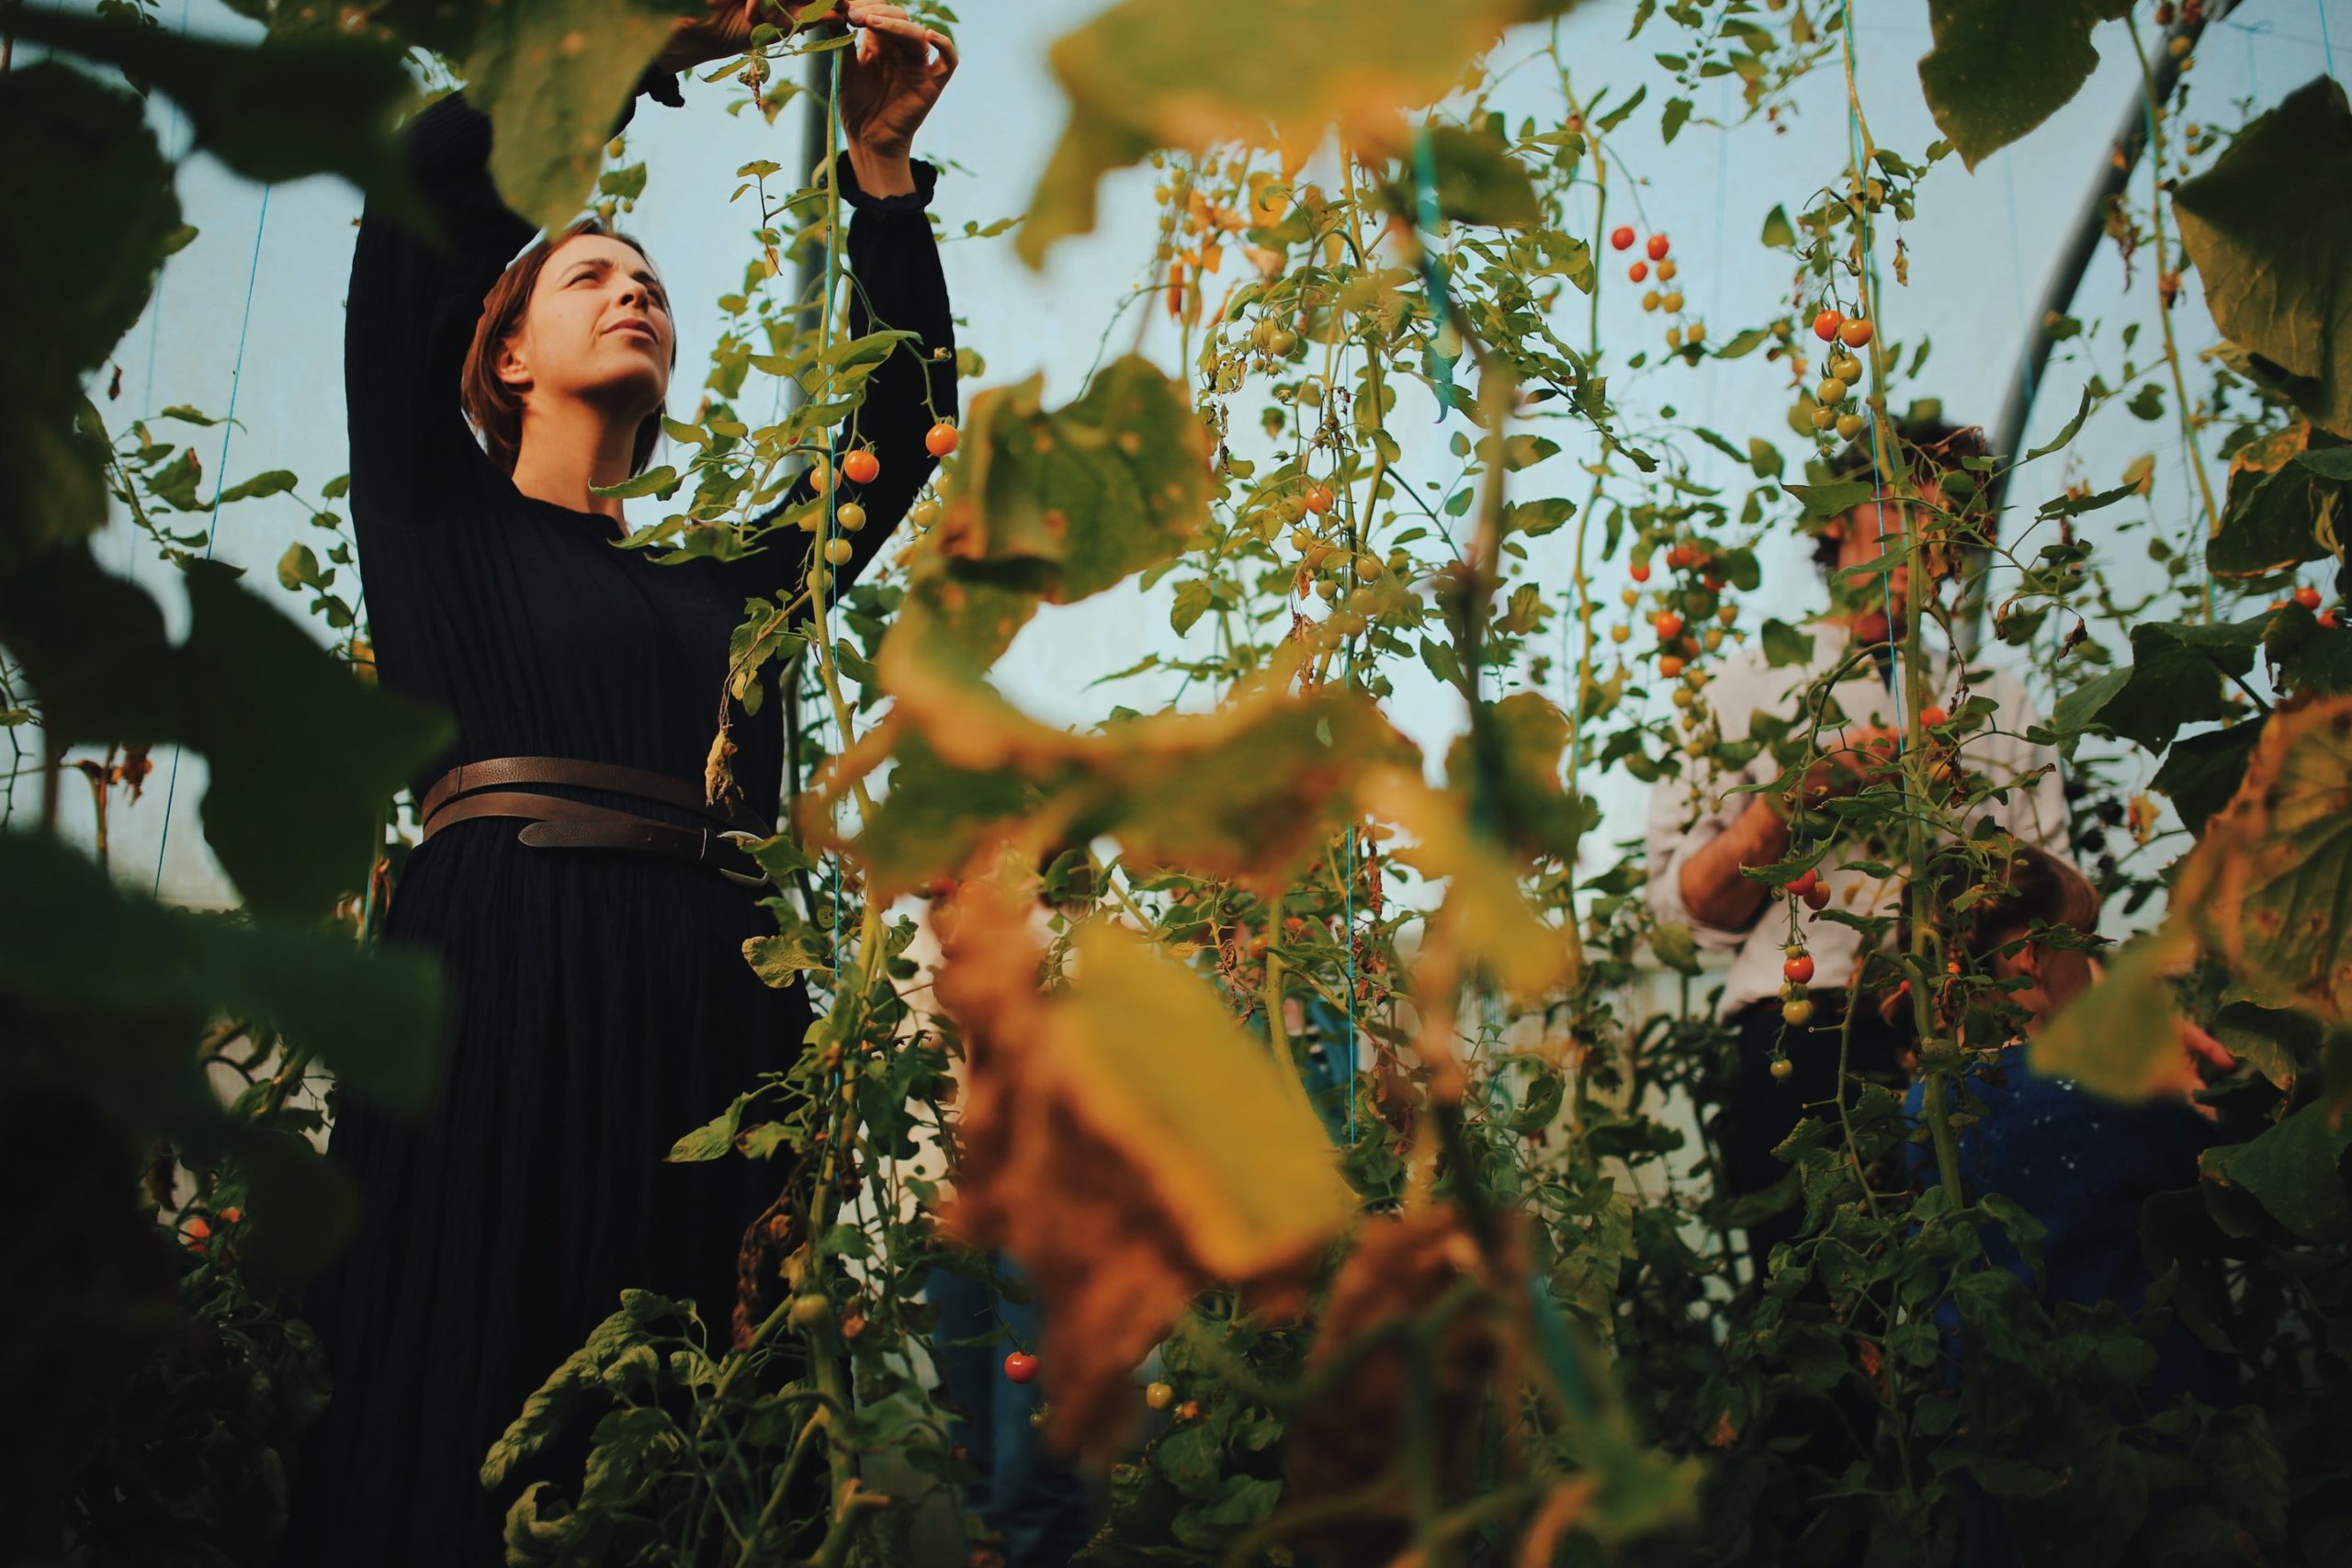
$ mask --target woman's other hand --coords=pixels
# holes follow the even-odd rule
[[[856,35],[841,73],[840,114],[852,166],[861,189],[873,196],[901,194],[915,189],[910,164],[913,137],[956,69],[959,60],[950,39],[913,20],[901,6],[878,0],[849,0],[846,20]]]
[[[797,24],[796,13],[806,8],[811,0],[710,0],[703,17],[681,18],[673,24],[670,42],[655,63],[662,69],[679,73],[713,61],[741,55],[751,50],[752,30],[763,22],[788,33]]]

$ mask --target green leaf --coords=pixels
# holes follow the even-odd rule
[[[2338,446],[2310,450],[2311,426],[2300,418],[2287,428],[2247,445],[2233,456],[2221,528],[2207,547],[2207,565],[2217,575],[2236,579],[2259,577],[2331,555],[2330,544],[2352,512],[2352,489],[2336,471],[2352,454],[2352,447]]]
[[[2169,926],[2130,945],[2109,966],[2101,983],[2083,988],[2030,1043],[2030,1056],[2035,1073],[2072,1078],[2092,1091],[2117,1099],[2140,1099],[2162,1092],[2176,1076],[2182,1049],[2166,973],[2188,958],[2194,945],[2186,932]]]
[[[453,731],[445,717],[357,680],[298,623],[237,582],[233,570],[214,562],[192,562],[185,578],[192,626],[184,645],[168,643],[160,609],[142,589],[101,571],[85,548],[75,546],[0,576],[0,634],[45,702],[52,738],[61,745],[176,741],[201,752],[210,765],[202,808],[207,840],[249,904],[261,912],[314,918],[339,895],[365,886],[379,810],[409,777],[446,746]]]
[[[135,83],[151,84],[175,101],[192,130],[193,143],[246,179],[271,184],[327,173],[347,179],[398,220],[424,222],[426,210],[408,176],[390,118],[414,94],[401,48],[387,39],[322,29],[273,35],[252,48],[139,24],[125,24],[59,10],[17,7],[10,23],[17,37],[119,64]]]
[[[632,479],[609,486],[590,485],[591,494],[607,498],[632,499],[652,496],[666,500],[678,487],[680,479],[674,468],[667,464],[650,468]]]
[[[1930,0],[1928,10],[1933,47],[1918,64],[1919,78],[1937,126],[1972,170],[1987,155],[2024,136],[2073,98],[2099,62],[2088,38],[2096,23],[2125,15],[2130,0]]]
[[[1768,248],[1781,249],[1792,249],[1796,243],[1796,235],[1782,206],[1777,204],[1765,220],[1759,237],[1759,243]]]
[[[647,1345],[665,1320],[684,1318],[682,1304],[640,1289],[624,1289],[619,1308],[594,1329],[581,1348],[571,1353],[526,1401],[523,1409],[493,1445],[480,1467],[480,1481],[486,1489],[500,1488],[517,1468],[542,1451],[571,1424],[610,1401],[604,1383],[605,1373],[634,1348]]]
[[[1238,137],[1263,143],[1270,136],[1304,149],[1319,141],[1332,122],[1373,123],[1400,107],[1432,103],[1451,88],[1463,65],[1487,49],[1505,26],[1566,12],[1575,0],[1460,0],[1437,7],[1419,0],[1289,0],[1249,13],[1246,47],[1238,47],[1233,13],[1193,0],[1122,0],[1050,46],[1048,63],[1069,102],[1070,118],[1042,175],[1016,243],[1023,260],[1035,267],[1054,241],[1090,231],[1095,221],[1097,187],[1102,175],[1140,163],[1157,148],[1197,149]]]
[[[2224,674],[2242,676],[2251,671],[2267,617],[2222,626],[2175,623],[2142,624],[2130,632],[2134,661],[2130,672],[2110,671],[2059,702],[2054,718],[2060,732],[2074,732],[2095,721],[2146,748],[2162,750],[2183,725],[2223,718],[2232,712],[2224,694]]]
[[[1650,933],[1649,944],[1654,954],[1668,968],[1687,976],[1695,976],[1702,972],[1694,938],[1688,925],[1679,921],[1657,925]]]
[[[56,60],[41,60],[12,69],[0,97],[0,165],[10,170],[9,219],[0,225],[0,273],[12,280],[19,325],[0,339],[0,577],[20,555],[93,531],[107,520],[107,493],[101,479],[109,443],[101,419],[80,389],[144,310],[167,237],[181,222],[170,175],[137,99]],[[13,25],[57,13],[12,11]]]
[[[220,492],[216,498],[216,502],[223,504],[291,491],[299,482],[296,475],[288,470],[270,470],[256,475]]]
[[[2352,189],[2352,115],[2342,85],[2323,76],[2301,87],[2236,136],[2208,171],[2179,185],[2173,198],[2185,247],[2197,266],[2216,324],[2226,336],[2284,371],[2287,388],[2317,424],[2339,435],[2352,436],[2352,208],[2333,199],[2313,199],[2313,193]]]
[[[1770,667],[1801,666],[1809,662],[1815,654],[1815,638],[1812,634],[1777,619],[1767,618],[1761,628],[1761,645]]]
[[[2151,787],[2169,796],[2191,834],[2201,834],[2208,820],[2234,795],[2244,780],[2248,759],[2266,720],[2257,718],[2182,739],[2174,743],[2151,782]]]
[[[1849,480],[1813,485],[1781,484],[1782,491],[1801,503],[1808,516],[1826,518],[1837,516],[1874,499],[1877,491],[1871,482]]]
[[[1668,101],[1661,118],[1661,141],[1669,145],[1690,117],[1693,106],[1690,100],[1677,96]]]
[[[656,0],[509,0],[483,11],[462,72],[469,102],[491,118],[493,127],[490,168],[500,196],[515,212],[550,232],[559,230],[578,213],[594,188],[611,130],[646,66],[663,51],[678,17],[701,14],[702,6]]]
[[[443,993],[437,964],[396,946],[360,950],[345,935],[304,924],[198,915],[120,890],[89,860],[53,838],[0,832],[0,1000],[14,1021],[72,1020],[74,1078],[107,1100],[152,1116],[176,1105],[185,1116],[199,1106],[218,1107],[189,1044],[198,1027],[222,1013],[280,1030],[291,1043],[315,1052],[354,1093],[406,1114],[423,1109],[430,1092]],[[130,1041],[159,1017],[186,1021],[187,1033],[165,1036],[160,1059],[123,1060]]]
[[[2085,386],[2077,411],[2050,443],[2029,451],[2024,461],[2033,461],[2066,447],[2075,438],[2086,420],[2092,406],[2092,395],[2089,387]]]
[[[668,1163],[700,1163],[721,1158],[731,1149],[741,1115],[752,1098],[751,1092],[737,1095],[723,1111],[710,1122],[679,1137],[664,1157]]]
[[[2207,1151],[2199,1162],[2205,1179],[2241,1189],[2255,1197],[2278,1222],[2306,1240],[2333,1245],[2352,1239],[2352,1205],[2340,1168],[2343,1152],[2352,1141],[2352,1124],[2331,1129],[2324,1104],[2311,1103],[2249,1142]]]
[[[1526,171],[1512,158],[1498,137],[1441,123],[1429,129],[1439,209],[1443,216],[1457,222],[1525,228],[1541,218],[1535,193]]]

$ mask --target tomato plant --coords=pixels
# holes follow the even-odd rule
[[[2335,321],[2352,229],[2352,122],[2324,78],[2245,107],[2197,104],[2207,6],[1930,7],[1931,48],[1877,93],[1919,93],[1935,137],[1878,143],[1837,6],[1653,3],[1631,25],[1657,47],[1636,82],[1580,80],[1548,0],[1124,0],[1055,45],[1070,115],[1012,247],[1031,262],[1094,224],[1098,183],[1125,169],[1157,203],[1128,306],[1134,351],[1106,355],[1075,397],[992,386],[924,438],[946,463],[886,572],[835,595],[826,566],[850,560],[875,455],[854,442],[864,378],[886,341],[839,342],[824,278],[830,205],[746,165],[763,219],[693,421],[667,422],[689,457],[631,491],[671,508],[634,547],[730,556],[772,545],[741,525],[793,470],[819,499],[783,527],[821,536],[792,594],[752,601],[720,708],[787,685],[796,778],[808,782],[772,840],[773,925],[743,956],[821,1002],[804,1051],[691,1128],[671,1159],[753,1159],[774,1169],[778,1199],[747,1239],[738,1333],[716,1335],[683,1304],[633,1291],[483,1457],[503,1478],[571,1429],[595,1457],[526,1495],[509,1523],[518,1561],[757,1562],[813,1530],[823,1561],[902,1560],[968,1463],[949,1438],[923,1276],[1020,1258],[1045,1312],[1044,1342],[1005,1349],[1001,1380],[1040,1389],[1043,1438],[1104,1467],[1108,1515],[1083,1561],[1098,1563],[1826,1560],[1870,1550],[1921,1562],[1994,1532],[2079,1561],[2329,1561],[2352,1529],[2352,973],[2338,917],[2352,820],[2352,637],[2340,626],[2352,338]],[[510,26],[467,4],[357,36],[266,6],[258,46],[169,37],[139,5],[22,9],[13,36],[75,58],[11,71],[0,127],[32,182],[0,525],[0,713],[42,804],[0,834],[0,1027],[11,1169],[107,1266],[71,1268],[60,1226],[17,1226],[1,1245],[12,1393],[62,1413],[35,1522],[86,1556],[259,1560],[279,1506],[266,1478],[324,1396],[288,1291],[336,1243],[308,1135],[333,1110],[321,1092],[414,1106],[436,976],[372,946],[407,852],[394,801],[447,739],[437,717],[376,692],[364,602],[336,503],[288,471],[221,486],[212,503],[293,497],[322,534],[278,562],[285,603],[210,560],[201,457],[165,427],[221,423],[178,405],[119,430],[89,385],[187,240],[166,162],[115,76],[185,105],[199,146],[266,180],[334,173],[374,190],[397,186],[380,123],[407,95],[396,49],[437,52],[469,81],[545,80],[492,109],[512,205],[548,221],[634,199],[644,169],[606,171],[580,149],[658,46],[554,5]],[[2040,334],[2081,355],[2080,405],[2044,445],[2019,419],[1980,455],[1923,462],[1931,345],[1907,309],[1905,228],[1927,202],[1980,203],[1988,175],[1967,172],[2046,119],[2084,86],[2101,43],[2136,54],[2144,137],[2089,231],[2141,279],[2112,320],[2061,307]],[[2092,929],[2035,928],[2052,952],[2100,954],[2105,978],[2036,1023],[2030,1060],[2116,1099],[2195,1094],[2211,1125],[2203,1154],[2134,1215],[2145,1296],[2054,1301],[2037,1283],[2063,1259],[2022,1195],[1986,1185],[1962,1162],[2012,1084],[2033,977],[1965,944],[1973,910],[2006,896],[2001,811],[2057,773],[2062,827],[2102,904]],[[1678,872],[1601,826],[1628,787],[1770,806],[1787,851],[1737,873],[1767,939],[1772,1093],[1802,1100],[1775,1150],[1777,1184],[1736,1192],[1725,1171],[1727,1118],[1756,1113],[1693,923],[1647,896]],[[1777,297],[1734,302],[1707,292],[1722,260],[1681,219],[1679,250],[1636,206],[1635,127],[1771,137],[1804,82],[1835,78],[1844,148],[1785,175],[1759,243],[1787,275]],[[992,677],[1023,628],[1102,601],[1164,610],[1168,639],[1136,667],[1077,681],[1165,676],[1164,702],[1077,730],[1030,714]],[[211,763],[207,835],[246,906],[235,919],[198,919],[108,874],[107,814],[138,809],[152,748],[166,741]],[[821,59],[807,34],[759,34],[713,78],[771,120]],[[183,572],[189,631],[172,639],[157,602],[88,547],[117,512]],[[1686,412],[1703,379],[1755,356],[1786,407],[1773,429],[1724,434]],[[2082,467],[2080,436],[2099,418],[2169,427],[2187,481]],[[1917,1107],[1847,1068],[1862,1006],[1907,1029]],[[1808,616],[1784,573],[1878,515],[1866,564],[1831,567],[1832,614]],[[2231,1374],[2226,1398],[2159,1386],[2159,1350],[2189,1335]],[[1887,699],[1883,755],[1839,733],[1859,678]],[[781,1477],[821,1466],[835,1506],[779,1520]],[[57,795],[79,777],[99,824],[87,852],[57,831]],[[1995,658],[2012,660],[2048,701],[2031,716],[1986,695]],[[2231,1066],[2184,1081],[2177,1042],[2193,1022]],[[782,417],[751,418],[754,373],[808,394]],[[1758,1258],[1734,1237],[1789,1214],[1794,1238]],[[1432,742],[1414,694],[1442,696],[1456,725]],[[1762,674],[1791,694],[1778,710],[1736,694]],[[1987,763],[2006,736],[2048,761]]]

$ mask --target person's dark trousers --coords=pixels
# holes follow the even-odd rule
[[[1772,1153],[1806,1115],[1834,1119],[1839,1060],[1838,1025],[1845,1007],[1845,992],[1813,992],[1815,1014],[1804,1031],[1787,1027],[1778,998],[1749,1004],[1731,1020],[1738,1043],[1738,1076],[1727,1105],[1710,1126],[1721,1164],[1719,1185],[1725,1198],[1747,1197],[1771,1188],[1792,1170]],[[1880,1080],[1899,1092],[1905,1077],[1900,1056],[1912,1038],[1907,1017],[1899,1025],[1887,1023],[1868,998],[1855,1015],[1847,1049],[1849,1075]],[[1746,1227],[1758,1280],[1762,1280],[1774,1246],[1795,1239],[1803,1222],[1803,1200],[1792,1190],[1788,1206]],[[1774,1078],[1770,1066],[1776,1051],[1785,1055],[1792,1069],[1786,1078]],[[1849,1104],[1857,1088],[1849,1085]]]
[[[1014,1303],[982,1281],[934,1269],[926,1282],[925,1295],[936,1311],[935,1340],[948,1397],[966,1419],[951,1421],[950,1437],[963,1447],[979,1476],[967,1486],[965,1506],[1002,1537],[1006,1568],[1062,1568],[1090,1539],[1092,1530],[1085,1483],[1074,1467],[1048,1454],[1029,1416],[1041,1402],[1040,1384],[1014,1384],[1002,1371],[1003,1358],[1013,1349],[1037,1350],[1040,1325],[1035,1302]],[[991,1258],[1006,1280],[1027,1284],[1016,1264],[1000,1253]],[[1001,1325],[1009,1332],[1002,1337],[986,1339]]]

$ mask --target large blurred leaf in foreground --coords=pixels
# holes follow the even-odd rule
[[[339,895],[365,885],[376,810],[448,739],[447,719],[359,681],[284,613],[243,587],[225,565],[200,562],[187,574],[192,628],[182,645],[168,642],[160,607],[137,585],[100,570],[85,547],[75,546],[0,576],[0,635],[42,699],[51,737],[58,745],[178,742],[204,753],[211,774],[203,803],[206,837],[243,897],[257,911],[300,917],[317,916]]]
[[[2028,133],[2073,98],[2099,62],[2088,38],[2097,22],[2125,16],[2131,0],[1930,0],[1929,19],[1934,46],[1917,67],[1921,85],[1935,121],[1972,170],[1984,158]]]
[[[137,98],[54,60],[12,70],[0,97],[0,163],[11,171],[8,221],[0,224],[0,271],[10,282],[12,324],[0,342],[0,572],[16,558],[98,527],[105,520],[107,442],[81,387],[146,308],[154,275],[182,219],[170,177]]]
[[[2283,705],[2270,716],[2250,758],[2245,781],[2229,806],[2212,818],[2174,885],[2173,908],[2193,919],[2240,983],[2267,1006],[2299,1008],[2338,1025],[2352,1021],[2352,696]]]
[[[330,1066],[349,1091],[405,1113],[423,1107],[431,1089],[443,994],[437,967],[423,955],[393,950],[362,953],[344,935],[302,925],[193,914],[119,891],[84,854],[48,836],[0,834],[0,1095],[42,1087],[88,1100],[131,1146],[144,1151],[157,1137],[171,1139],[188,1159],[235,1158],[253,1188],[252,1263],[281,1278],[302,1275],[329,1257],[350,1216],[328,1171],[301,1138],[264,1130],[224,1110],[205,1077],[193,1043],[201,1030],[220,1017],[276,1030]]]
[[[2173,200],[2185,248],[2195,264],[2215,321],[2225,335],[2285,371],[2287,387],[2316,423],[2338,435],[2352,436],[2352,206],[2342,195],[2352,188],[2352,114],[2342,85],[2324,76],[2301,87],[2240,133],[2207,171],[2178,185]]]
[[[963,1129],[966,1155],[949,1228],[974,1247],[1001,1247],[1022,1261],[1043,1306],[1045,1374],[1055,1414],[1049,1435],[1064,1448],[1106,1449],[1126,1438],[1138,1411],[1130,1372],[1203,1288],[1222,1280],[1247,1286],[1269,1308],[1296,1307],[1306,1273],[1351,1218],[1355,1204],[1319,1121],[1261,1043],[1241,1029],[1204,984],[1128,932],[1097,921],[1078,931],[1074,976],[1066,990],[1047,995],[1038,986],[1043,951],[1028,931],[1027,910],[986,879],[966,882],[943,925],[946,960],[938,976],[939,999],[964,1030],[970,1072]]]
[[[662,52],[679,17],[700,15],[706,7],[697,0],[506,0],[484,12],[463,69],[469,101],[489,116],[494,125],[490,169],[501,197],[515,212],[553,232],[577,215],[594,189],[612,126],[648,64]]]
[[[1511,24],[1560,15],[1577,0],[1281,0],[1275,4],[1174,0],[1125,0],[1052,45],[1048,59],[1070,103],[1070,118],[1041,179],[1018,240],[1019,254],[1034,266],[1056,240],[1090,231],[1095,220],[1097,182],[1107,172],[1136,164],[1159,148],[1195,149],[1229,139],[1263,141],[1270,131],[1302,151],[1319,140],[1330,122],[1369,124],[1444,95],[1464,67]]]

